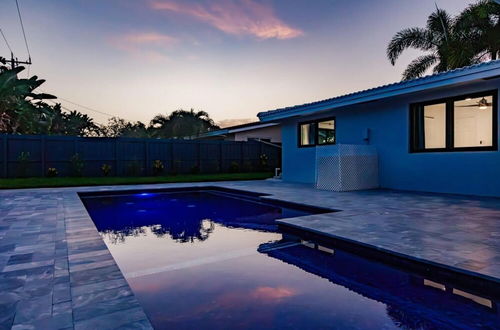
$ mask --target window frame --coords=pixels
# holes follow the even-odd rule
[[[411,103],[409,107],[409,153],[416,153],[450,152],[483,151],[498,151],[498,89],[497,89],[473,93],[469,93],[451,97],[430,100],[422,102]],[[492,98],[492,146],[457,147],[454,147],[454,102],[464,100],[467,98],[474,98],[485,97],[490,95]],[[445,148],[431,148],[427,149],[423,148],[418,148],[418,133],[415,121],[416,112],[418,108],[430,105],[439,104],[444,102],[446,111],[445,134]]]
[[[337,124],[336,117],[325,117],[327,118],[322,118],[318,119],[299,122],[298,121],[297,128],[297,144],[299,148],[306,148],[320,146],[324,146],[335,145],[337,141],[336,131],[337,129]],[[332,143],[324,143],[320,144],[318,143],[319,139],[319,122],[329,121],[331,120],[335,121],[334,122],[334,132],[333,134],[334,138],[334,142]],[[301,142],[301,126],[306,124],[313,124],[315,127],[315,134],[314,138],[315,138],[314,144],[302,145]]]

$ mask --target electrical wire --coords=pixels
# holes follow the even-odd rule
[[[18,13],[19,18],[25,43],[25,44],[30,61],[31,61],[31,56],[28,44],[27,39],[23,22],[19,5],[18,0],[15,0]]]
[[[57,98],[62,100],[73,105],[86,109],[93,112],[108,116],[109,117],[121,117],[119,116],[104,112],[98,110],[76,103],[64,98],[58,96]]]
[[[12,54],[13,52],[11,47],[7,40],[7,39],[2,29],[0,27],[0,32],[7,46],[11,53]]]
[[[71,104],[96,113],[110,117],[110,118],[115,117],[127,120],[128,121],[132,121],[128,119],[120,116],[101,111],[94,109],[90,107],[86,106],[80,104],[69,100],[58,96],[57,99],[59,99]],[[37,89],[44,93],[52,94],[53,93],[49,93],[39,88]],[[53,100],[48,100],[55,103],[60,103]]]
[[[69,112],[75,111],[73,110],[75,109],[71,109],[65,106],[64,106],[58,102],[57,102],[53,100],[45,100],[48,101],[54,104],[54,105],[59,104],[60,104],[61,108]],[[106,126],[105,125],[97,121],[93,118],[92,119],[93,121],[98,124],[102,126]]]

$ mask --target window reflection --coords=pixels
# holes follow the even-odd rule
[[[310,123],[306,124],[301,124],[300,129],[301,138],[300,136],[300,142],[302,146],[314,145],[315,141],[316,131],[314,123]]]
[[[335,121],[333,120],[327,120],[329,121],[324,121],[318,122],[318,144],[331,144],[335,143]]]

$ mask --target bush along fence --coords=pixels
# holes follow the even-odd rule
[[[86,176],[136,176],[231,172],[245,172],[270,171],[281,165],[281,148],[255,141],[246,142],[156,139],[114,138],[87,138],[59,136],[0,135],[0,176],[6,178],[23,177]]]

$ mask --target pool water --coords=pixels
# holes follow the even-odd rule
[[[259,197],[211,190],[146,193],[82,196],[85,205],[113,256],[155,328],[194,329],[444,329],[496,328],[500,322],[496,299],[489,297],[466,298],[454,293],[449,286],[336,249],[284,238],[276,226],[275,219],[325,213],[324,209],[307,208],[268,201]]]

